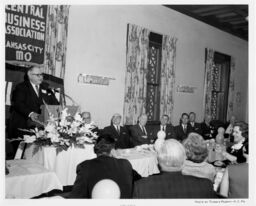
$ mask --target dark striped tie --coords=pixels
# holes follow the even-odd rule
[[[39,85],[34,86],[36,87],[37,95],[39,98]]]

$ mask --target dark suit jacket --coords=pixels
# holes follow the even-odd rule
[[[175,129],[172,125],[168,124],[165,129],[166,137],[165,139],[171,139],[171,138],[175,139],[177,138],[176,135]],[[157,136],[158,131],[160,131],[161,127],[161,125],[156,125],[158,126],[155,126],[153,134],[153,136],[156,140]]]
[[[205,140],[215,138],[215,137],[217,133],[213,126],[210,124],[211,125],[207,125],[204,121],[202,124],[201,122],[202,136],[203,136]]]
[[[184,131],[182,125],[177,125],[175,128],[175,129],[177,140],[182,141],[187,138],[188,135],[192,130],[191,126],[188,124],[187,125],[187,129],[186,134]]]
[[[122,126],[120,126],[120,133],[117,132],[116,128],[112,125],[105,127],[102,132],[104,136],[105,135],[109,135],[115,142],[115,148],[128,148],[130,147],[129,136],[128,132],[126,128]]]
[[[55,97],[52,97],[53,93],[50,93],[48,89],[46,88],[42,88],[42,86],[40,86],[39,91],[39,97],[38,97],[31,84],[29,81],[24,81],[16,86],[13,92],[12,97],[12,102],[10,120],[8,132],[9,134],[9,138],[16,138],[16,137],[21,135],[21,132],[16,128],[28,128],[29,126],[32,122],[28,116],[31,112],[35,112],[39,114],[41,113],[40,106],[44,104],[42,99],[48,104],[55,105],[53,104],[58,104],[58,102]]]
[[[103,179],[110,179],[116,182],[120,188],[121,194],[121,198],[132,198],[133,179],[135,174],[129,161],[125,159],[117,159],[112,157],[106,156],[99,156],[99,157],[89,160],[84,161],[77,166],[77,176],[73,188],[71,192],[68,196],[68,198],[91,198],[91,193],[94,186],[97,182]]]
[[[139,125],[138,123],[137,125],[133,125],[130,129],[131,133],[131,139],[133,146],[135,146],[144,144],[148,144],[152,143],[150,142],[152,138],[150,136],[149,131],[145,125],[145,127],[147,134],[147,138],[144,138],[142,137],[144,134],[140,126]]]
[[[194,127],[192,127],[191,123],[187,123],[190,125],[191,131],[189,132],[195,132],[201,135],[202,135],[202,133],[201,124],[196,122],[194,123]]]
[[[164,172],[158,175],[155,175],[136,181],[134,187],[133,198],[191,198],[217,198],[213,188],[212,182],[208,179],[204,178],[193,177],[195,176],[182,175],[181,172]]]

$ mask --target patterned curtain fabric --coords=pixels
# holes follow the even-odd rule
[[[212,49],[207,48],[206,62],[205,71],[205,79],[204,88],[204,114],[207,115],[212,115],[211,109],[211,105],[212,93],[211,95],[212,87],[212,83],[213,69],[215,65],[214,64],[214,50]]]
[[[65,74],[66,52],[67,39],[68,29],[68,25],[69,7],[71,6],[57,5],[49,5],[48,8],[46,32],[45,55],[45,65],[44,72],[46,73],[63,79]]]
[[[234,109],[235,95],[235,75],[234,77],[235,69],[235,60],[232,56],[231,58],[231,62],[230,75],[229,90],[228,101],[227,116],[227,120],[230,120],[230,118],[233,114]]]
[[[142,28],[136,25],[128,24],[127,48],[126,59],[126,69],[125,86],[124,109],[124,123],[129,125],[136,124],[139,114],[145,113],[146,97],[146,92],[147,82],[146,78],[147,74],[148,60],[149,36],[150,31],[144,28]]]
[[[162,50],[161,71],[161,79],[160,106],[160,116],[164,115],[165,114],[169,115],[171,120],[172,120],[173,107],[174,104],[173,93],[175,89],[174,87],[175,79],[175,74],[176,44],[177,40],[176,38],[165,35],[163,35]]]

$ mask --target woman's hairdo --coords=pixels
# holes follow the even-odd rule
[[[236,122],[234,125],[234,127],[239,127],[239,129],[242,133],[242,136],[246,138],[248,138],[248,124],[247,124],[244,122]]]
[[[207,146],[202,136],[196,133],[190,133],[187,138],[183,141],[183,144],[185,148],[187,159],[196,163],[200,163],[204,161],[208,155],[208,151]]]

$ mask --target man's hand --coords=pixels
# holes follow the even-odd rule
[[[38,121],[39,114],[38,114],[34,112],[32,112],[29,117],[33,120],[31,121]]]

